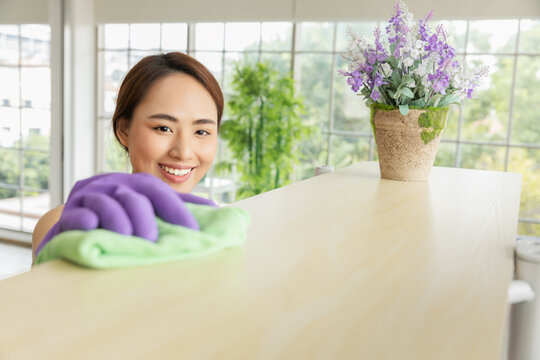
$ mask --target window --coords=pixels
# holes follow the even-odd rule
[[[252,61],[267,59],[284,72],[293,71],[306,105],[305,121],[321,130],[320,134],[304,141],[302,148],[305,157],[296,175],[296,180],[313,176],[314,166],[328,164],[340,168],[362,160],[377,160],[376,148],[369,123],[369,110],[348,88],[345,81],[335,71],[343,66],[342,56],[347,46],[346,28],[351,25],[357,33],[370,37],[378,22],[304,22],[292,23],[256,22],[250,23],[142,24],[127,24],[105,25],[100,27],[101,38],[98,55],[101,63],[101,99],[99,124],[105,141],[102,170],[126,170],[125,157],[114,143],[109,124],[119,83],[131,65],[143,56],[160,51],[177,50],[187,52],[197,58],[211,70],[222,86],[226,101],[230,93],[230,82],[235,60]],[[453,40],[458,55],[467,63],[490,65],[490,78],[476,92],[473,100],[451,110],[447,127],[434,165],[520,172],[523,176],[519,234],[540,236],[540,114],[540,77],[540,20],[500,20],[478,21],[455,20],[443,22]],[[229,156],[225,144],[221,143],[216,161]],[[225,108],[224,119],[228,116]]]
[[[1,25],[0,30],[0,101],[0,227],[18,231],[31,232],[40,216],[49,209],[50,203],[49,187],[50,161],[50,129],[51,125],[50,112],[51,103],[50,58],[50,27],[46,25]]]

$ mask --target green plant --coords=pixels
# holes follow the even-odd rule
[[[23,192],[25,196],[31,196],[39,194],[38,192],[29,190],[28,188],[41,189],[46,190],[49,186],[50,164],[49,153],[45,151],[24,150],[22,153],[22,163],[24,174],[24,185],[27,189]],[[23,146],[23,142],[19,140],[14,143],[12,149],[0,149],[0,183],[14,185],[18,185],[20,180],[20,160],[21,160],[19,148]],[[48,149],[50,146],[48,136],[30,133],[24,140],[24,145],[38,149]],[[12,198],[19,195],[16,189],[0,188],[0,199]]]
[[[310,128],[303,124],[299,114],[304,112],[303,100],[295,94],[294,81],[290,75],[282,75],[267,62],[260,62],[255,65],[236,63],[232,83],[233,95],[228,103],[230,118],[222,123],[220,131],[221,138],[226,140],[235,160],[236,169],[240,176],[240,185],[237,192],[238,199],[245,198],[289,184],[294,165],[298,163],[301,154],[297,146],[302,138],[310,133]],[[231,168],[234,162],[223,162],[217,165],[217,171]]]

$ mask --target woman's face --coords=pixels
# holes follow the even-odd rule
[[[152,174],[166,182],[177,192],[190,192],[206,173],[212,164],[217,148],[217,109],[212,97],[202,84],[189,75],[182,73],[173,73],[155,82],[135,109],[131,123],[125,128],[126,121],[122,119],[119,128],[118,135],[121,142],[128,150],[133,173],[144,172]]]

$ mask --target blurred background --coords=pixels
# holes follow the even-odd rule
[[[111,0],[23,0],[0,0],[0,238],[27,244],[37,220],[47,210],[63,202],[75,181],[100,172],[130,170],[127,158],[115,141],[110,124],[118,88],[126,72],[142,57],[159,52],[180,51],[192,55],[209,68],[222,86],[226,101],[231,95],[231,81],[236,60],[249,64],[266,59],[283,74],[291,73],[307,110],[302,116],[304,123],[317,130],[317,135],[303,138],[299,149],[304,156],[294,172],[293,182],[313,176],[315,165],[332,165],[337,169],[365,160],[378,160],[369,122],[369,110],[336,73],[344,64],[342,57],[347,47],[346,29],[349,25],[359,34],[369,38],[377,26],[384,28],[393,11],[394,1],[381,0],[377,2],[338,0],[331,2],[300,0],[236,0],[232,1],[206,0],[190,3],[168,0],[141,1]],[[460,58],[467,63],[490,65],[490,74],[470,101],[452,108],[435,163],[440,166],[519,172],[523,175],[519,235],[540,237],[540,4],[537,0],[499,1],[453,1],[446,4],[424,0],[406,2],[417,20],[434,10],[432,25],[444,24]],[[196,190],[224,203],[235,201],[235,173],[220,173],[213,168]],[[225,141],[221,141],[216,161],[228,159],[231,154]],[[227,121],[229,114],[226,106],[223,121]]]

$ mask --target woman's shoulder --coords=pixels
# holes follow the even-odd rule
[[[47,212],[40,218],[35,227],[33,232],[32,239],[32,253],[34,259],[36,249],[52,226],[58,221],[64,208],[64,203],[52,209]]]

